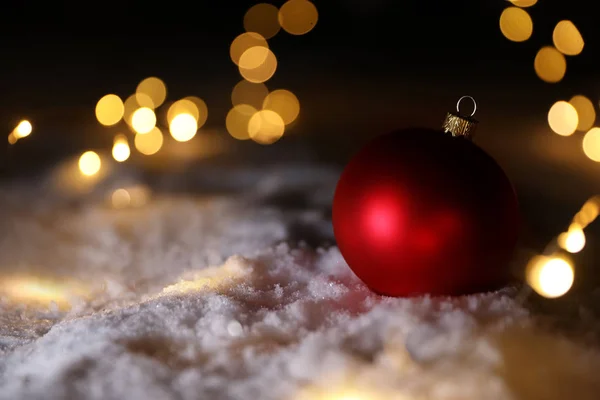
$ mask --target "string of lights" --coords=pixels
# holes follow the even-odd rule
[[[546,298],[555,298],[563,296],[571,289],[575,276],[574,264],[568,254],[581,252],[585,245],[584,229],[597,217],[599,208],[598,197],[594,196],[587,201],[573,219],[568,229],[552,241],[546,248],[543,253],[532,258],[526,266],[526,280],[530,288]],[[584,95],[575,95],[569,101],[559,100],[552,105],[548,113],[548,123],[551,130],[560,136],[571,136],[577,131],[588,132],[583,136],[582,145],[584,154],[593,161],[600,162],[600,128],[593,127],[596,117],[594,103]],[[544,46],[539,49],[534,60],[534,70],[541,80],[548,83],[559,83],[564,77],[567,70],[567,56],[577,56],[583,51],[585,43],[581,34],[573,22],[568,20],[562,20],[556,24],[552,34],[553,46]],[[525,9],[536,4],[538,0],[509,0],[513,5],[504,9],[500,17],[500,30],[505,37],[514,42],[523,42],[531,38],[534,26],[532,18]]]

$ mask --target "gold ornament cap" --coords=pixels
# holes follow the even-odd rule
[[[469,139],[473,137],[478,121],[473,118],[477,109],[477,105],[475,99],[470,96],[462,96],[458,101],[456,107],[456,112],[448,112],[441,129],[446,133],[449,133],[456,137],[463,137]],[[472,100],[473,106],[473,110],[470,115],[461,114],[460,108],[461,102],[466,99]]]

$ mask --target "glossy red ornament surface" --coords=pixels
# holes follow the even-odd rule
[[[380,136],[365,146],[346,166],[337,185],[333,205],[333,227],[336,240],[343,257],[357,276],[376,293],[392,296],[407,296],[424,294],[441,295],[459,295],[495,289],[505,285],[510,277],[508,265],[517,239],[519,222],[518,205],[514,189],[503,171],[493,159],[468,139],[429,129],[407,129]]]

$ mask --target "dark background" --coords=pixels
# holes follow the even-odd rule
[[[502,10],[511,4],[504,0],[435,1],[415,0],[315,0],[320,19],[312,32],[298,37],[282,31],[269,42],[279,61],[278,70],[266,86],[293,90],[301,102],[301,117],[278,143],[267,147],[234,141],[224,130],[224,119],[230,105],[230,91],[241,77],[229,57],[229,44],[243,29],[243,13],[257,1],[233,0],[154,2],[126,1],[5,2],[1,15],[0,125],[7,135],[21,118],[28,118],[34,124],[34,134],[11,149],[13,162],[5,167],[3,179],[30,179],[65,157],[91,148],[109,151],[113,138],[94,120],[94,105],[105,93],[116,93],[125,99],[145,76],[158,76],[166,82],[171,100],[190,95],[201,96],[209,106],[207,128],[215,131],[237,148],[238,162],[274,162],[281,159],[341,164],[369,138],[396,128],[411,126],[437,127],[461,95],[470,94],[478,100],[480,124],[475,141],[502,164],[518,189],[524,217],[524,247],[539,250],[566,226],[587,198],[600,191],[600,166],[586,158],[581,148],[582,132],[565,138],[550,132],[546,118],[549,107],[558,100],[582,93],[598,103],[600,33],[595,5],[588,1],[541,1],[527,9],[535,24],[532,38],[523,43],[512,43],[502,36],[498,23]],[[535,74],[532,62],[539,47],[552,44],[552,29],[561,19],[572,19],[582,34],[586,44],[582,55],[567,58],[567,76],[558,84],[543,83]],[[593,277],[598,229],[594,224],[587,231],[588,246],[575,258],[582,271],[576,284],[595,288]]]

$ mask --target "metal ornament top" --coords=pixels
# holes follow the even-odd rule
[[[472,138],[478,122],[477,120],[473,118],[477,109],[477,104],[474,98],[470,96],[462,96],[458,101],[456,107],[456,112],[448,112],[441,129],[446,133],[450,133],[454,136],[464,137],[470,139]],[[460,108],[461,102],[466,99],[472,100],[473,106],[473,110],[470,115],[465,115],[460,112]]]

